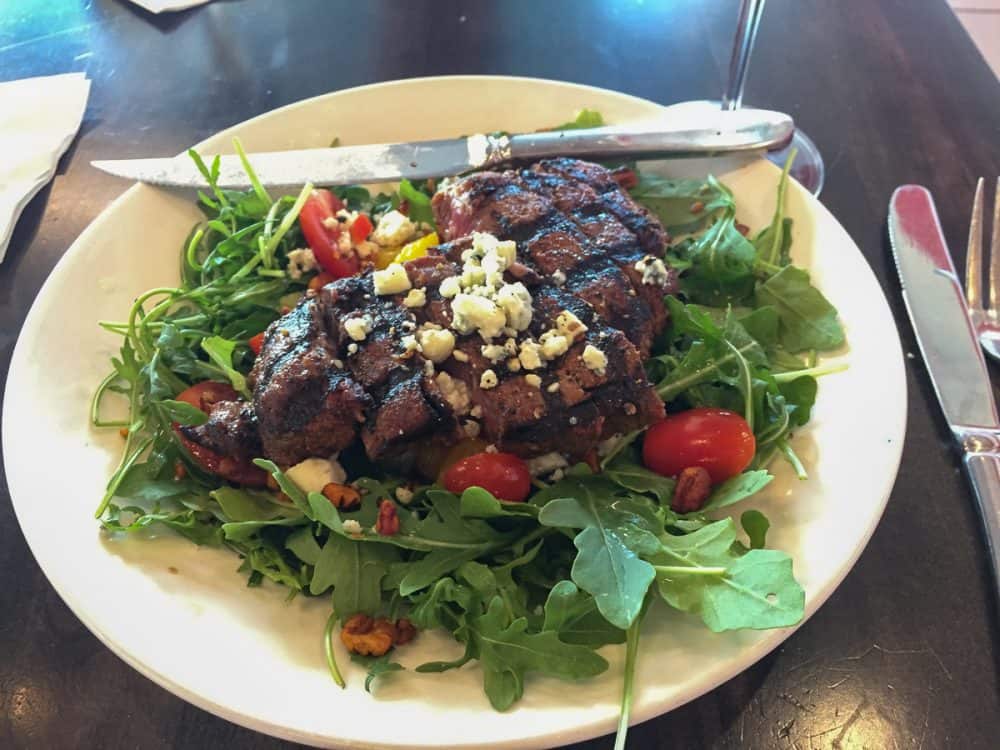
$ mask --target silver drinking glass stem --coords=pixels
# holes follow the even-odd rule
[[[722,97],[722,110],[735,110],[741,106],[749,63],[766,0],[742,0],[741,3],[730,63],[728,81]]]

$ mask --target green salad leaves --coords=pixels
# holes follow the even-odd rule
[[[641,621],[650,606],[664,606],[701,620],[711,631],[789,627],[801,621],[805,599],[788,554],[765,547],[770,522],[757,510],[744,510],[739,526],[723,512],[770,484],[769,462],[782,455],[803,478],[806,470],[790,445],[791,433],[808,422],[817,393],[817,377],[840,367],[819,365],[816,357],[845,341],[836,311],[791,258],[793,227],[784,210],[788,166],[779,181],[773,221],[752,237],[738,221],[734,194],[718,180],[670,180],[643,174],[632,192],[679,239],[663,250],[665,260],[679,275],[679,294],[666,298],[671,320],[645,367],[669,412],[705,405],[742,413],[756,437],[757,452],[749,469],[717,486],[700,512],[681,514],[670,509],[676,481],[647,469],[641,461],[641,434],[622,435],[604,455],[598,472],[584,465],[569,468],[558,480],[542,482],[524,503],[505,502],[476,486],[458,496],[436,485],[416,486],[364,463],[361,475],[349,468],[361,505],[342,511],[319,493],[305,493],[273,462],[257,459],[281,492],[232,487],[204,470],[190,455],[174,426],[201,424],[205,414],[176,396],[204,379],[227,383],[245,398],[253,356],[247,342],[296,302],[308,281],[288,273],[288,252],[303,242],[296,218],[312,186],[295,195],[274,198],[252,177],[253,189],[238,193],[217,188],[218,161],[208,166],[192,153],[211,189],[198,197],[206,217],[182,248],[180,285],[153,289],[138,298],[124,321],[100,324],[123,340],[111,372],[98,389],[91,409],[94,426],[123,429],[124,453],[96,513],[106,530],[124,535],[166,527],[198,544],[229,548],[238,555],[249,586],[277,583],[294,596],[325,597],[333,609],[323,637],[328,664],[336,684],[346,684],[334,657],[335,626],[355,614],[409,619],[418,628],[449,631],[465,652],[455,661],[423,663],[415,672],[442,673],[478,661],[487,698],[500,711],[519,700],[531,672],[573,681],[593,677],[609,667],[598,648],[626,643],[626,669],[618,747],[623,746],[632,697]],[[336,190],[349,206],[377,215],[406,201],[412,218],[433,223],[428,190],[403,182],[394,194],[374,196],[355,186]],[[369,691],[403,669],[390,652],[377,658],[356,656]],[[380,503],[393,502],[400,529],[389,536],[377,532]],[[601,126],[601,114],[585,109],[561,128]],[[124,398],[128,416],[120,421],[102,417],[110,396]]]

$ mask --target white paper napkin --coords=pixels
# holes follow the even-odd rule
[[[131,2],[153,13],[158,14],[162,12],[168,12],[184,10],[193,7],[210,2],[210,0],[130,0]]]
[[[25,205],[54,175],[59,159],[69,146],[79,129],[89,93],[90,83],[82,72],[26,79],[0,83],[0,262],[4,258],[13,228]]]

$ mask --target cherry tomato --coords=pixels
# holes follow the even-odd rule
[[[187,438],[180,430],[179,425],[174,424],[174,431],[183,446],[198,465],[207,472],[217,475],[227,480],[241,485],[263,487],[266,483],[267,473],[247,460],[224,456]],[[204,381],[188,388],[176,397],[176,400],[183,401],[207,413],[216,402],[238,400],[238,393],[228,384],[211,381]]]
[[[299,214],[299,223],[306,240],[320,266],[328,273],[337,278],[353,275],[359,268],[358,257],[352,253],[346,256],[341,255],[338,240],[341,230],[335,218],[336,212],[344,207],[342,202],[327,189],[315,189],[306,201]]]
[[[249,339],[248,344],[249,348],[253,351],[255,355],[259,355],[263,345],[264,337],[264,332],[261,332]]]
[[[368,216],[364,214],[359,214],[350,227],[350,232],[353,242],[358,243],[362,242],[367,239],[374,227]]]
[[[514,502],[520,502],[526,500],[531,488],[531,477],[526,464],[521,458],[509,453],[484,453],[475,454],[459,461],[446,470],[443,476],[444,486],[451,492],[458,494],[470,487],[477,486],[487,490],[499,499]]]
[[[207,413],[211,412],[211,408],[216,402],[225,401],[234,401],[239,399],[239,395],[230,384],[213,381],[203,381],[188,388],[179,394],[175,400],[183,401]]]
[[[649,428],[645,435],[643,447],[643,461],[646,467],[662,475],[675,476],[687,467],[700,466],[708,471],[715,485],[743,471],[749,464],[755,453],[755,438],[747,422],[739,415],[730,411],[712,408],[697,408],[671,415]]]

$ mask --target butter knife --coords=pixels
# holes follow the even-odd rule
[[[254,153],[249,155],[250,164],[264,186],[338,185],[377,183],[403,179],[416,180],[460,174],[471,169],[492,168],[513,160],[532,160],[549,157],[571,156],[589,159],[611,158],[642,159],[706,155],[766,149],[784,144],[794,133],[793,119],[784,113],[749,108],[730,111],[701,112],[696,118],[664,117],[623,126],[517,134],[481,134],[455,139]],[[151,184],[195,188],[206,188],[205,180],[187,154],[171,158],[92,161],[92,166],[114,175]],[[246,189],[251,185],[239,157],[233,154],[220,157],[219,187],[233,189]]]
[[[985,361],[966,304],[962,288],[944,238],[931,193],[920,185],[905,185],[897,188],[890,201],[888,225],[890,241],[902,285],[904,301],[936,394],[960,453],[981,514],[996,582],[1000,585],[1000,424]]]

